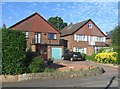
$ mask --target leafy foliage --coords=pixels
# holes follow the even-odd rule
[[[93,53],[92,55],[86,55],[85,58],[86,60],[95,61],[96,61],[95,58],[96,54]]]
[[[112,44],[114,51],[118,53],[117,60],[119,61],[117,61],[119,65],[120,63],[120,26],[119,26],[115,27],[115,28],[112,34]]]
[[[102,53],[105,49],[106,48],[100,48],[98,51],[98,53]]]
[[[30,71],[30,73],[32,73],[43,72],[45,68],[44,66],[44,62],[42,58],[36,57],[32,59],[32,61],[28,67]]]
[[[2,31],[0,29],[0,73],[2,73]]]
[[[57,70],[55,68],[51,68],[47,67],[47,69],[46,67],[44,72],[55,72]]]
[[[117,63],[117,52],[104,52],[102,53],[98,53],[95,57],[96,61],[100,63]]]
[[[18,30],[14,30],[3,28],[2,31],[2,54],[3,52],[2,59],[2,74],[20,74],[24,72],[24,67],[23,62],[25,59],[25,55],[26,43],[25,36],[22,32]]]
[[[25,72],[29,72],[30,71],[28,67],[31,62],[33,61],[31,60],[37,56],[39,55],[35,52],[32,52],[32,51],[31,47],[30,47],[25,54],[25,59],[23,65],[24,63],[25,68]]]
[[[112,45],[115,46],[119,46],[120,44],[120,33],[119,35],[120,31],[120,26],[117,27],[116,26],[112,34]]]
[[[48,20],[48,22],[52,24],[54,28],[55,28],[60,31],[62,29],[67,26],[67,23],[66,23],[61,19],[62,18],[57,16],[55,17],[50,17]]]

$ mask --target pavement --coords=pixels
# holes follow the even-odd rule
[[[13,83],[3,83],[2,86],[4,87],[118,87],[118,66],[111,65],[107,65],[93,62],[89,61],[75,61],[73,62],[69,61],[65,61],[67,60],[63,61],[60,60],[55,62],[63,62],[67,64],[72,64],[70,63],[74,64],[79,65],[77,64],[82,65],[91,66],[100,67],[104,68],[105,72],[105,73],[98,76],[87,77],[83,78],[79,78],[63,79],[52,79],[42,80],[36,79],[38,80],[32,80],[24,81]],[[109,88],[105,88],[107,89]]]

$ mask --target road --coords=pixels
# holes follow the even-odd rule
[[[25,81],[14,83],[4,83],[3,82],[2,87],[105,87],[109,85],[111,86],[109,87],[118,87],[118,69],[117,67],[113,67],[105,65],[102,65],[97,63],[97,64],[93,62],[86,61],[84,62],[72,62],[77,64],[78,64],[78,63],[82,65],[91,65],[96,66],[103,67],[105,71],[105,73],[98,76],[88,77],[83,78],[79,78],[63,79],[58,79],[42,80],[31,80]]]

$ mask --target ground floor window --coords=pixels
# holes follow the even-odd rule
[[[87,49],[85,48],[74,47],[73,50],[73,52],[79,52],[87,54],[85,53],[87,53]]]
[[[94,47],[94,51],[96,55],[97,54],[99,49],[104,48],[108,48],[106,47]]]

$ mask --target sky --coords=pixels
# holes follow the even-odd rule
[[[73,23],[77,23],[88,19],[92,19],[95,23],[103,32],[107,32],[108,31],[113,30],[113,29],[117,24],[118,26],[118,2],[2,2],[2,23],[0,25],[1,28],[2,24],[6,24],[7,27],[9,27],[16,23],[17,22],[27,17],[36,12],[38,12],[41,16],[47,20],[48,18],[58,16],[62,18],[64,22],[67,22],[68,24],[72,22]]]

